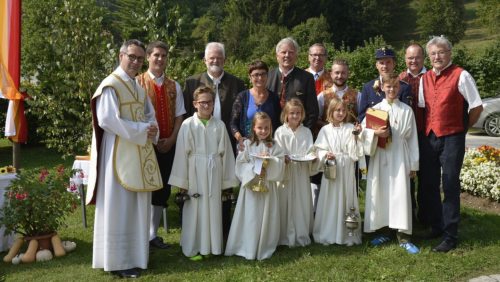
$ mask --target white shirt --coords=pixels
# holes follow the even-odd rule
[[[424,65],[420,72],[416,75],[415,75],[412,73],[411,72],[408,68],[407,71],[407,73],[413,77],[415,77],[413,78],[420,76],[418,75],[426,73],[427,70]]]
[[[319,116],[317,116],[321,119],[322,115],[323,117],[324,105],[324,91],[322,91],[317,97],[318,104],[319,108]],[[347,85],[344,89],[338,89],[338,87],[334,84],[332,87],[333,92],[335,93],[338,98],[342,99],[343,96],[349,89]]]

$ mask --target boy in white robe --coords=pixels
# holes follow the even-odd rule
[[[234,187],[239,184],[234,173],[235,163],[234,155],[226,128],[222,121],[212,117],[215,95],[212,89],[208,87],[200,87],[194,91],[193,105],[197,110],[192,117],[188,118],[182,123],[178,135],[173,168],[169,180],[169,184],[178,187],[191,198],[183,204],[181,243],[183,254],[193,260],[198,260],[208,255],[222,255],[223,245],[222,222],[222,190]]]
[[[365,211],[364,232],[373,232],[386,227],[397,231],[397,236],[401,247],[411,254],[419,253],[419,249],[409,241],[412,233],[412,208],[410,194],[410,177],[415,177],[416,172],[419,168],[419,151],[415,118],[411,107],[398,100],[399,80],[396,74],[384,74],[382,78],[382,88],[386,95],[385,99],[372,108],[389,112],[389,126],[385,126],[375,130],[366,128],[362,133],[373,134],[379,138],[391,137],[385,148],[377,147],[375,152],[371,152],[367,178],[366,204]],[[378,246],[390,241],[390,234],[381,230],[380,235],[371,241],[371,245]],[[367,124],[364,118],[363,125]]]

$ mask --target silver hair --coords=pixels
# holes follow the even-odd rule
[[[225,49],[224,44],[217,42],[211,42],[206,45],[205,51],[204,55],[206,59],[207,55],[207,53],[212,49],[218,49],[222,54],[225,60]]]
[[[126,41],[125,41],[120,48],[120,53],[126,53],[129,46],[131,45],[135,45],[141,48],[145,51],[146,51],[146,49],[145,44],[140,41],[136,39],[131,39]]]
[[[287,37],[282,39],[281,39],[276,46],[276,54],[278,54],[282,46],[286,44],[287,45],[293,45],[296,52],[297,53],[299,53],[299,46],[297,42],[291,37]]]
[[[443,35],[439,36],[432,36],[432,38],[428,41],[426,45],[426,50],[428,54],[429,52],[429,48],[434,45],[445,46],[446,46],[448,50],[450,50],[452,49],[452,45],[450,41]]]

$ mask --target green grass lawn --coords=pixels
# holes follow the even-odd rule
[[[177,206],[171,202],[168,215],[170,228],[168,234],[160,227],[160,236],[164,237],[173,247],[168,250],[156,250],[150,254],[149,268],[140,279],[144,281],[373,281],[377,280],[396,281],[462,281],[482,275],[500,273],[500,216],[463,208],[460,229],[460,244],[457,249],[447,254],[435,254],[431,250],[440,240],[424,241],[414,239],[415,244],[421,248],[421,253],[417,255],[409,255],[394,242],[385,246],[374,248],[369,245],[370,235],[363,236],[363,245],[348,247],[335,245],[327,246],[312,244],[311,246],[294,248],[280,247],[270,259],[262,261],[248,261],[239,257],[216,256],[199,262],[194,262],[184,257],[179,246],[180,232]],[[88,228],[83,228],[80,208],[67,218],[67,227],[58,231],[63,240],[69,240],[77,242],[77,249],[63,257],[48,262],[14,265],[0,262],[0,281],[87,281],[108,281],[116,278],[101,270],[91,269],[94,206],[90,206],[87,211]],[[52,165],[57,158],[47,158]],[[34,150],[31,155],[41,153]],[[43,155],[46,151],[39,149]],[[0,253],[2,257],[7,253]]]
[[[271,259],[260,261],[248,261],[239,257],[228,257],[222,256],[214,257],[198,262],[192,262],[183,256],[179,246],[180,231],[177,219],[177,207],[172,204],[169,210],[169,222],[171,227],[167,235],[162,227],[159,232],[173,247],[168,250],[157,250],[150,254],[149,269],[143,273],[141,280],[148,281],[335,281],[372,281],[376,280],[397,281],[458,281],[486,274],[500,273],[500,216],[482,213],[467,209],[462,209],[462,220],[460,228],[461,243],[457,249],[447,254],[437,254],[430,251],[439,240],[414,242],[422,249],[419,255],[409,255],[394,242],[382,247],[374,248],[368,245],[369,236],[365,236],[362,245],[353,247],[312,245],[307,247],[288,248],[280,246]],[[79,209],[67,219],[67,227],[59,231],[63,240],[69,240],[77,242],[77,249],[63,257],[48,262],[14,265],[0,262],[0,280],[13,281],[104,281],[114,279],[109,273],[91,268],[92,254],[92,236],[93,206],[88,211],[89,228],[83,229],[81,219],[81,213]]]

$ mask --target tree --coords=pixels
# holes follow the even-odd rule
[[[311,45],[315,43],[323,43],[330,42],[332,37],[327,20],[322,14],[320,17],[308,19],[305,23],[300,24],[296,26],[292,29],[292,36],[296,39],[298,43],[306,48]]]
[[[479,0],[479,6],[477,12],[478,17],[481,24],[488,29],[491,34],[498,34],[500,31],[500,25],[499,27],[500,19],[500,2],[496,0]]]
[[[89,105],[91,97],[101,80],[111,71],[116,60],[117,55],[112,48],[112,37],[102,24],[106,10],[96,5],[94,0],[69,1],[57,0],[45,1],[24,1],[23,5],[22,62],[22,78],[21,86],[26,88],[34,100],[28,101],[30,108],[28,114],[36,118],[38,125],[37,132],[42,141],[50,148],[55,148],[66,155],[72,154],[86,150],[91,140],[91,111]]]
[[[432,35],[444,35],[453,43],[458,43],[464,36],[466,27],[464,18],[465,14],[464,0],[419,0],[417,6],[417,10],[418,18],[417,25],[422,38],[427,38]]]

